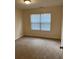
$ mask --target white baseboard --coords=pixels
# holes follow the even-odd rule
[[[15,41],[16,40],[22,37],[24,35],[17,35],[19,36],[15,37]]]

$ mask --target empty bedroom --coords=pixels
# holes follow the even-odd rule
[[[15,0],[15,59],[63,59],[63,50],[62,39],[63,41],[62,36],[62,26],[63,22],[62,24],[63,20],[63,0]]]

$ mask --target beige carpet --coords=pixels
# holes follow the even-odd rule
[[[62,54],[63,56],[62,50],[60,48],[60,42],[59,41],[51,40],[44,39],[38,38],[22,37],[24,38],[21,38],[17,40],[16,39],[15,46],[15,57],[16,55],[15,59],[63,59]]]

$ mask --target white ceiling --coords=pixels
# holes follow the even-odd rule
[[[24,2],[24,0],[15,0],[15,6],[18,8],[24,9],[33,8],[45,7],[58,5],[63,5],[63,0],[31,0],[31,3],[28,7]],[[29,6],[30,6],[30,7],[29,8]]]

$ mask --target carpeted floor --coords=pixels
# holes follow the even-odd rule
[[[63,53],[61,49],[60,48],[60,42],[59,41],[51,40],[44,39],[38,38],[22,37],[24,38],[17,39],[15,42],[15,59],[63,59]]]

